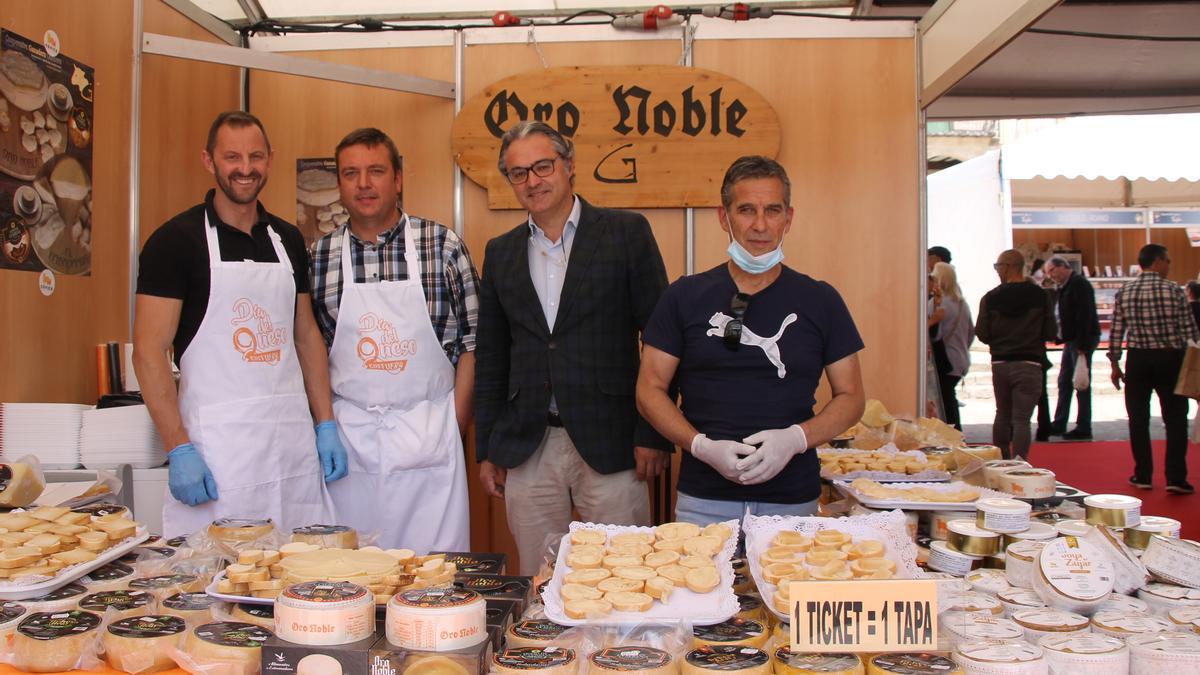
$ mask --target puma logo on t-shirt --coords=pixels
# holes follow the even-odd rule
[[[781,380],[786,374],[786,368],[781,358],[778,343],[787,327],[798,319],[797,313],[790,313],[784,318],[778,331],[772,337],[763,337],[756,334],[743,324],[740,339],[741,344],[754,346],[762,349],[768,360],[776,367],[778,376]],[[705,335],[723,338],[725,327],[733,318],[721,312],[717,312],[710,318],[709,323],[714,327],[707,331]]]

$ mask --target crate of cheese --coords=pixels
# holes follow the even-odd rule
[[[733,570],[730,562],[739,536],[738,521],[732,520],[703,526],[686,523],[668,523],[654,527],[619,526],[574,522],[562,539],[553,576],[542,592],[547,617],[562,625],[620,625],[659,620],[664,621],[686,620],[702,626],[722,622],[740,611],[733,589]]]

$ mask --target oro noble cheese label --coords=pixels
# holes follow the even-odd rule
[[[741,673],[748,675],[766,675],[772,672],[771,660],[767,653],[760,649],[753,647],[725,645],[707,645],[688,651],[681,664],[683,675],[702,675],[716,671],[720,672]]]
[[[385,626],[388,641],[397,646],[428,651],[448,651],[475,645],[487,638],[486,625],[486,604],[481,595],[473,591],[460,589],[422,589],[398,593],[388,602]]]
[[[349,582],[315,581],[290,585],[275,599],[275,633],[282,639],[303,645],[340,645],[365,639],[374,633],[375,611],[374,595],[365,588]]]
[[[548,647],[525,647],[509,648],[493,654],[491,671],[503,673],[522,673],[528,671],[537,671],[550,674],[573,675],[576,671],[576,655],[573,649],[550,646]]]
[[[589,657],[590,673],[635,672],[647,675],[668,675],[677,671],[670,654],[665,651],[650,647],[629,645],[605,648],[595,652]]]

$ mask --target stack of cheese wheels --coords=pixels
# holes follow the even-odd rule
[[[768,631],[766,625],[760,622],[736,617],[719,623],[706,626],[693,626],[693,646],[698,648],[706,645],[727,646],[747,646],[761,648],[765,646],[768,636]]]
[[[137,591],[123,590],[89,594],[80,599],[78,605],[79,609],[89,611],[108,616],[119,618],[126,618],[155,612],[157,608],[157,600],[153,595],[145,591]]]
[[[954,650],[953,658],[962,668],[965,675],[1029,675],[1046,673],[1048,669],[1044,657],[1044,653],[1041,647],[1023,642],[997,643],[993,641],[974,641],[959,643]]]
[[[1140,560],[1147,570],[1160,580],[1194,589],[1200,589],[1200,543],[1189,540],[1171,538],[1158,535],[1153,535]]]
[[[677,664],[667,651],[645,646],[629,645],[603,648],[592,653],[589,658],[587,673],[582,675],[613,675],[617,673],[645,675],[673,675],[679,672]]]
[[[1029,609],[1035,609],[1045,607],[1044,601],[1031,589],[1014,587],[1010,587],[1001,591],[996,595],[1003,608],[1003,616],[1010,618],[1017,612]]]
[[[955,549],[946,541],[935,541],[930,543],[928,563],[929,568],[936,571],[959,576],[964,576],[972,570],[982,568],[984,561],[984,556],[963,553]]]
[[[539,647],[544,648],[550,646],[562,636],[568,628],[547,619],[527,619],[511,624],[505,632],[505,644],[509,647]]]
[[[976,525],[984,530],[1004,534],[1019,533],[1028,530],[1030,526],[1031,505],[1027,502],[1012,499],[996,497],[988,497],[976,500]]]
[[[947,647],[951,649],[962,642],[985,640],[1000,642],[1014,642],[1023,640],[1024,634],[1023,628],[1012,620],[988,613],[951,610],[941,612],[938,617],[940,639],[944,641]]]
[[[688,523],[669,523],[656,527],[654,531],[626,531],[609,535],[604,529],[578,528],[571,532],[560,591],[565,614],[571,619],[587,619],[603,617],[615,610],[625,612],[646,612],[656,601],[669,604],[671,594],[678,588],[702,594],[714,591],[722,579],[713,558],[723,550],[733,531],[727,526],[717,522],[704,527]]]
[[[779,675],[862,675],[864,668],[863,662],[856,653],[800,653],[792,651],[789,646],[779,646],[774,652],[774,674]]]
[[[284,545],[277,550],[247,549],[239,552],[238,563],[227,568],[225,577],[217,582],[217,592],[230,595],[275,598],[288,585],[310,581],[348,581],[371,590],[376,605],[385,605],[395,592],[452,585],[457,569],[454,564],[446,562],[444,554],[418,557],[409,549],[394,549],[384,550],[373,547],[354,549],[323,549],[317,543],[293,542]]]
[[[211,618],[211,610],[216,602],[215,598],[201,592],[194,592],[190,593],[177,593],[163,599],[160,603],[160,611],[164,614],[183,618],[189,626],[208,622]]]
[[[60,672],[85,667],[85,659],[92,656],[98,651],[96,629],[101,626],[102,616],[92,612],[73,610],[53,613],[40,612],[31,614],[20,622],[13,636],[11,664],[19,670],[27,672]]]
[[[304,645],[339,645],[363,640],[374,634],[375,614],[374,596],[366,588],[347,582],[316,581],[290,585],[275,599],[275,633],[281,639]]]
[[[548,646],[544,647],[512,647],[493,653],[490,673],[510,673],[514,675],[523,675],[533,671],[549,675],[575,675],[578,667],[575,650],[559,647]]]
[[[102,637],[106,661],[113,669],[129,673],[148,673],[177,668],[171,652],[181,647],[186,635],[187,623],[179,617],[167,615],[145,615],[123,619],[109,624]]]
[[[254,548],[254,543],[265,538],[274,531],[274,522],[270,519],[228,518],[221,518],[212,522],[207,529],[208,537],[225,553],[236,555],[239,550]]]
[[[1124,542],[1133,549],[1146,550],[1153,535],[1158,535],[1170,538],[1180,538],[1182,523],[1175,519],[1156,516],[1141,516],[1138,525],[1124,529]]]
[[[213,622],[197,626],[189,631],[183,649],[191,662],[186,669],[192,672],[218,672],[224,675],[256,675],[260,672],[262,644],[272,637],[271,631],[256,625],[238,622]]]
[[[982,470],[982,481],[984,486],[993,489],[1000,490],[999,480],[1004,471],[1017,468],[1029,468],[1030,466],[1027,461],[1020,459],[1011,459],[1009,460],[1001,459],[999,460],[990,460],[984,463]]]
[[[976,524],[975,520],[967,519],[951,520],[947,525],[947,543],[951,549],[967,555],[983,557],[993,555],[1000,551],[1000,533],[984,529]]]
[[[737,673],[743,675],[769,675],[772,671],[772,662],[770,656],[764,651],[756,647],[706,645],[694,649],[686,653],[680,663],[683,675],[711,675],[715,672],[724,673]]]
[[[388,641],[396,646],[408,649],[428,651],[449,651],[473,646],[487,638],[486,623],[486,603],[478,593],[466,590],[434,589],[422,589],[397,593],[387,605],[385,628]]]
[[[291,541],[315,544],[323,548],[333,548],[358,549],[358,538],[356,530],[348,526],[336,525],[323,525],[317,524],[293,529]]]
[[[1049,543],[1042,549],[1033,579],[1033,588],[1048,606],[1089,616],[1099,607],[1113,590],[1114,578],[1112,563],[1102,551],[1086,541],[1075,537],[1062,537]]]
[[[887,579],[895,577],[897,569],[896,562],[887,557],[887,551],[883,541],[862,537],[856,538],[851,534],[834,529],[821,529],[809,536],[793,530],[783,530],[775,534],[768,547],[758,556],[762,581],[769,585],[762,593],[771,595],[771,605],[777,611],[784,614],[790,613],[790,587],[792,582],[815,580]]]
[[[1040,638],[1050,635],[1081,634],[1089,632],[1090,620],[1086,616],[1058,609],[1048,607],[1023,610],[1012,613],[1011,619],[1023,629],[1026,641],[1036,643]]]
[[[1087,522],[1091,525],[1104,525],[1116,528],[1124,528],[1135,527],[1140,523],[1141,500],[1132,496],[1111,494],[1098,494],[1085,497],[1084,502]]]
[[[89,589],[78,583],[70,583],[44,595],[22,600],[21,604],[31,612],[47,612],[51,613],[76,609],[80,599],[89,593]]]
[[[93,561],[103,552],[137,534],[138,524],[122,515],[92,516],[86,513],[76,513],[64,507],[43,506],[28,511],[0,513],[0,578],[18,582],[22,578],[39,576],[54,577],[62,570]]]
[[[1014,496],[1026,499],[1046,499],[1054,496],[1057,488],[1057,480],[1054,472],[1043,468],[1023,467],[1005,469],[995,479],[996,489]]]
[[[867,675],[963,675],[963,670],[951,659],[936,653],[912,652],[914,653],[889,653],[872,656],[868,661],[866,671]]]
[[[1006,551],[1008,546],[1021,541],[1038,541],[1043,543],[1057,538],[1059,534],[1053,525],[1037,521],[1030,521],[1028,529],[1022,532],[1014,533],[1007,533],[1002,536],[1001,546]]]
[[[1130,671],[1132,675],[1162,675],[1170,673],[1191,673],[1200,672],[1200,635],[1178,632],[1162,632],[1156,633],[1130,636],[1125,641],[1130,651]]]
[[[1098,525],[1082,539],[1092,544],[1106,556],[1113,569],[1113,590],[1118,593],[1129,594],[1144,586],[1149,581],[1149,574],[1145,566],[1125,543],[1120,532],[1103,525]],[[1200,563],[1200,558],[1195,562]]]
[[[1049,635],[1042,637],[1037,643],[1042,649],[1051,673],[1066,675],[1108,675],[1128,673],[1130,665],[1130,652],[1123,640],[1109,636],[1083,633],[1083,634]]]

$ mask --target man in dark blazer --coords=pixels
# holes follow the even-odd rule
[[[1070,440],[1088,440],[1092,439],[1091,422],[1091,387],[1076,391],[1073,384],[1077,359],[1081,354],[1087,363],[1090,383],[1092,353],[1099,343],[1100,331],[1095,302],[1094,288],[1088,280],[1073,271],[1069,263],[1063,257],[1053,256],[1047,264],[1048,273],[1059,287],[1057,310],[1063,350],[1058,380],[1058,401],[1050,432]],[[1066,428],[1070,416],[1071,400],[1074,394],[1079,401],[1075,428],[1068,432]]]
[[[667,283],[664,264],[647,220],[637,213],[593,207],[573,193],[574,151],[571,142],[543,122],[520,122],[503,136],[498,167],[529,214],[527,221],[487,243],[482,272],[476,358],[476,454],[485,491],[506,501],[507,521],[518,546],[521,575],[536,574],[549,546],[566,534],[574,507],[585,521],[626,525],[649,525],[649,505],[645,481],[664,470],[672,446],[638,415],[634,395],[640,357],[639,336]]]

